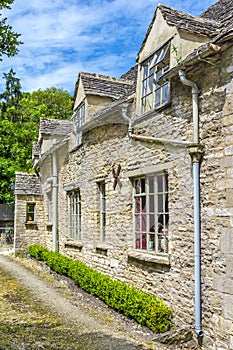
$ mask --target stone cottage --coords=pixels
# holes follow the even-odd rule
[[[199,342],[203,349],[233,349],[233,121],[233,71],[232,28],[233,0],[219,0],[197,18],[163,5],[158,6],[138,54],[135,67],[120,78],[80,72],[75,88],[73,117],[68,121],[41,119],[38,143],[33,146],[33,161],[37,175],[17,174],[15,187],[16,205],[15,250],[24,249],[32,243],[37,242],[53,250],[82,261],[113,278],[132,283],[138,288],[156,294],[168,304],[173,311],[176,327],[186,325],[195,328]]]

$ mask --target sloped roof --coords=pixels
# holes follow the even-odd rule
[[[81,72],[79,77],[82,81],[84,89],[84,93],[87,95],[94,95],[98,96],[109,97],[113,99],[113,100],[117,100],[130,93],[132,89],[134,83],[127,79],[115,78],[108,76],[90,73]]]
[[[16,172],[15,185],[14,193],[17,195],[41,195],[41,186],[40,181],[38,176],[34,174],[30,174],[25,172]]]
[[[233,15],[233,0],[219,0],[200,15],[201,18],[210,20],[211,21],[217,21],[220,30],[228,30],[232,28],[233,27],[232,23]]]
[[[210,21],[202,19],[204,18],[199,17],[195,17],[191,15],[177,10],[160,4],[158,7],[160,10],[162,14],[168,25],[176,26],[178,29],[190,32],[196,34],[200,35],[211,36],[210,37],[215,35],[215,32],[218,28],[218,24],[214,21]]]
[[[65,136],[69,134],[72,130],[73,126],[72,122],[69,120],[61,120],[45,118],[41,118],[43,119],[40,119],[40,127],[39,134],[42,135],[56,135]]]
[[[128,80],[132,82],[132,86],[131,89],[128,90],[129,95],[134,94],[132,93],[136,92],[137,77],[138,71],[138,66],[137,64],[128,71],[120,77],[121,79]],[[127,96],[123,96],[124,99]]]

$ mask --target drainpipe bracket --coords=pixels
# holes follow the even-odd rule
[[[204,152],[204,145],[200,144],[192,144],[187,146],[190,157],[191,157],[192,163],[199,163],[202,159]]]

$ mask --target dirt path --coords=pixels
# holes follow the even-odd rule
[[[49,349],[120,350],[166,349],[164,347],[153,342],[154,334],[145,328],[138,325],[133,321],[113,311],[100,301],[84,292],[75,286],[72,281],[64,277],[57,278],[54,274],[45,271],[45,267],[30,259],[16,259],[0,254],[0,277],[1,281],[0,302],[0,350],[10,349],[14,350]]]

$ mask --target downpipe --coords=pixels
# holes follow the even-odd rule
[[[52,214],[52,247],[54,252],[58,251],[57,239],[57,235],[58,215],[58,178],[57,159],[56,150],[54,150],[52,156],[52,204],[52,209],[53,207]],[[54,139],[54,143],[55,145],[55,141]]]
[[[122,117],[127,121],[128,125],[128,134],[129,138],[131,137],[132,133],[132,123],[131,119],[127,116],[127,113],[128,103],[123,103],[122,106]]]
[[[197,335],[199,339],[203,337],[202,325],[201,306],[201,241],[200,218],[200,165],[201,159],[203,152],[203,148],[199,144],[199,122],[198,99],[198,88],[196,84],[192,81],[186,78],[184,73],[181,69],[179,72],[179,76],[182,83],[192,88],[192,98],[193,120],[193,146],[190,146],[189,151],[192,161],[193,184],[194,188],[194,261],[195,269],[194,273],[195,287],[195,330]]]

